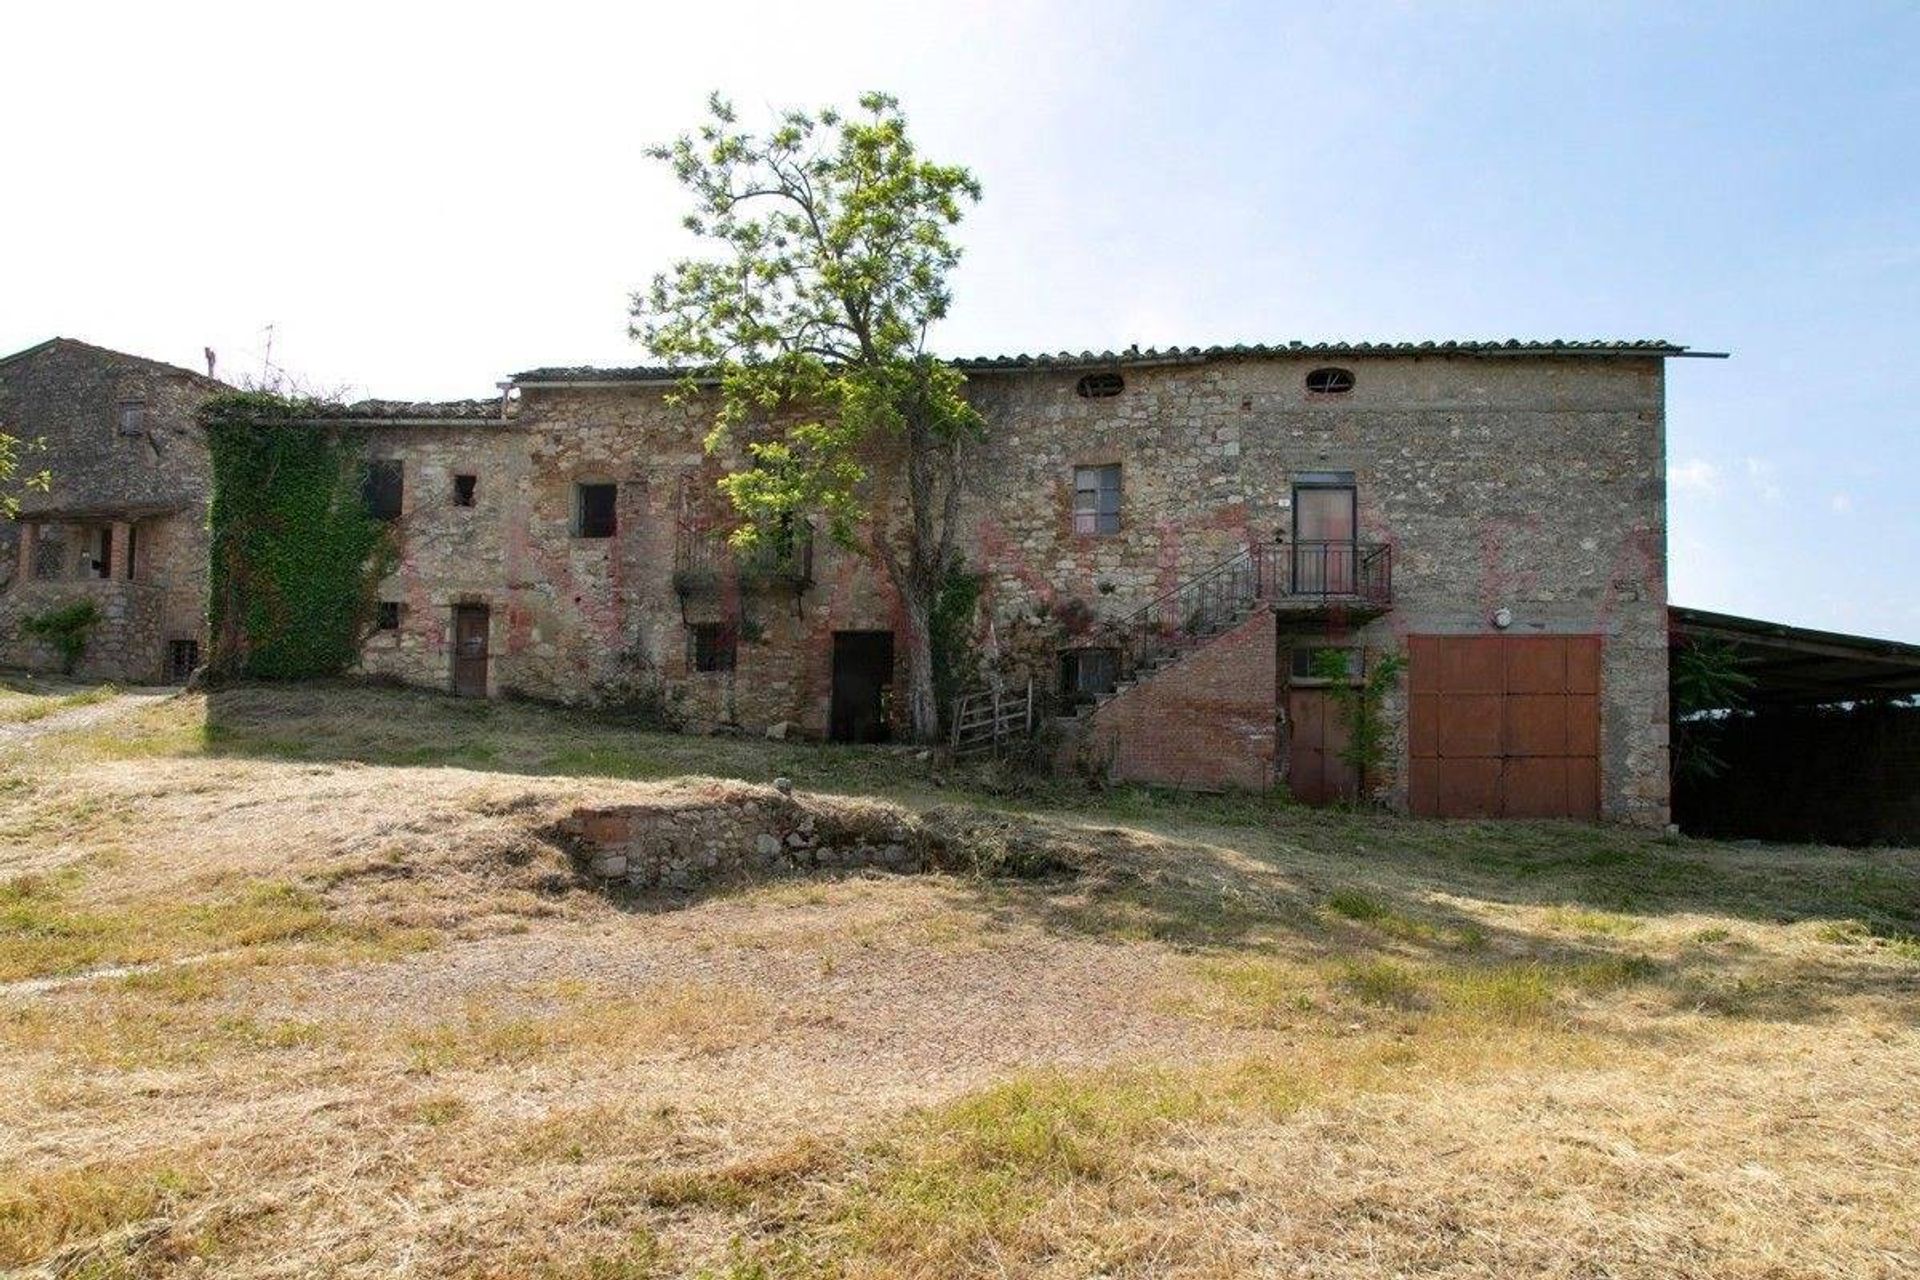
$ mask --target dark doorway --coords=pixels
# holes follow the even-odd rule
[[[485,698],[488,693],[488,642],[490,611],[488,605],[456,605],[454,612],[453,686],[456,694],[463,697]]]
[[[889,735],[888,704],[894,667],[893,634],[889,631],[835,631],[829,735],[833,741],[870,743],[885,741]]]

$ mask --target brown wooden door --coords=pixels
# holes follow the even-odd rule
[[[1289,736],[1288,741],[1288,789],[1295,800],[1312,805],[1334,804],[1353,799],[1357,794],[1357,779],[1354,769],[1340,754],[1348,744],[1349,732],[1339,704],[1325,688],[1295,687],[1288,691]]]
[[[1562,817],[1596,819],[1599,813],[1599,636],[1417,636],[1409,638],[1409,805],[1416,815],[1448,817]]]
[[[489,607],[485,605],[459,605],[454,612],[453,688],[458,696],[485,698],[488,693],[488,640],[490,617]]]

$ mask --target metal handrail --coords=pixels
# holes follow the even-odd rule
[[[804,586],[812,583],[814,542],[812,524],[801,522],[786,530],[763,535],[751,550],[743,552],[733,546],[726,531],[680,525],[676,541],[675,574],[677,582],[690,585],[710,575],[717,582],[730,572],[742,580],[782,581]]]
[[[1329,604],[1350,600],[1383,605],[1391,600],[1391,558],[1389,546],[1348,540],[1317,540],[1250,546],[1217,563],[1125,616],[1118,624],[1123,636],[1122,677],[1174,651],[1194,646],[1232,625],[1258,601],[1313,598]]]

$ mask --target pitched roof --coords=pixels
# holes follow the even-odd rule
[[[117,361],[129,362],[174,376],[184,377],[210,388],[220,390],[232,390],[231,386],[205,374],[179,366],[69,338],[58,336],[0,358],[0,367],[57,347],[64,347],[86,353],[111,357]]]
[[[1394,358],[1443,356],[1625,358],[1720,357],[1725,353],[1701,352],[1660,339],[1614,340],[1536,340],[1506,339],[1481,341],[1369,342],[1290,342],[1159,348],[1130,347],[1121,351],[1043,353],[957,357],[950,362],[962,370],[976,372],[1132,367],[1152,365],[1194,365],[1227,360],[1306,356]],[[666,383],[686,377],[686,368],[656,365],[621,367],[564,366],[536,368],[512,376],[515,386],[609,383]]]

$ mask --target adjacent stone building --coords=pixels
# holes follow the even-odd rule
[[[1062,763],[1119,777],[1201,787],[1287,787],[1313,801],[1366,793],[1419,813],[1595,816],[1653,826],[1668,819],[1663,362],[1685,349],[1658,342],[1254,346],[961,361],[990,432],[968,461],[967,567],[984,578],[973,651],[957,682],[1054,711]],[[398,525],[402,553],[361,660],[366,671],[474,695],[520,694],[564,701],[651,698],[700,725],[863,741],[899,727],[892,699],[903,614],[883,571],[796,524],[748,564],[727,550],[717,462],[701,448],[711,416],[699,401],[672,403],[670,369],[568,369],[522,373],[505,400],[350,409]],[[1385,750],[1363,778],[1343,756],[1351,701],[1340,693],[1390,653],[1408,664],[1384,691]],[[887,466],[875,466],[874,510],[888,510]]]
[[[99,613],[77,670],[84,676],[139,683],[183,679],[198,663],[204,645],[208,564],[206,514],[211,468],[195,410],[209,395],[229,389],[213,379],[185,369],[59,337],[0,359],[0,430],[42,446],[22,459],[25,472],[49,471],[50,489],[22,493],[19,519],[0,523],[0,665],[57,670],[60,658],[45,642],[24,632],[22,622],[88,600]]]

